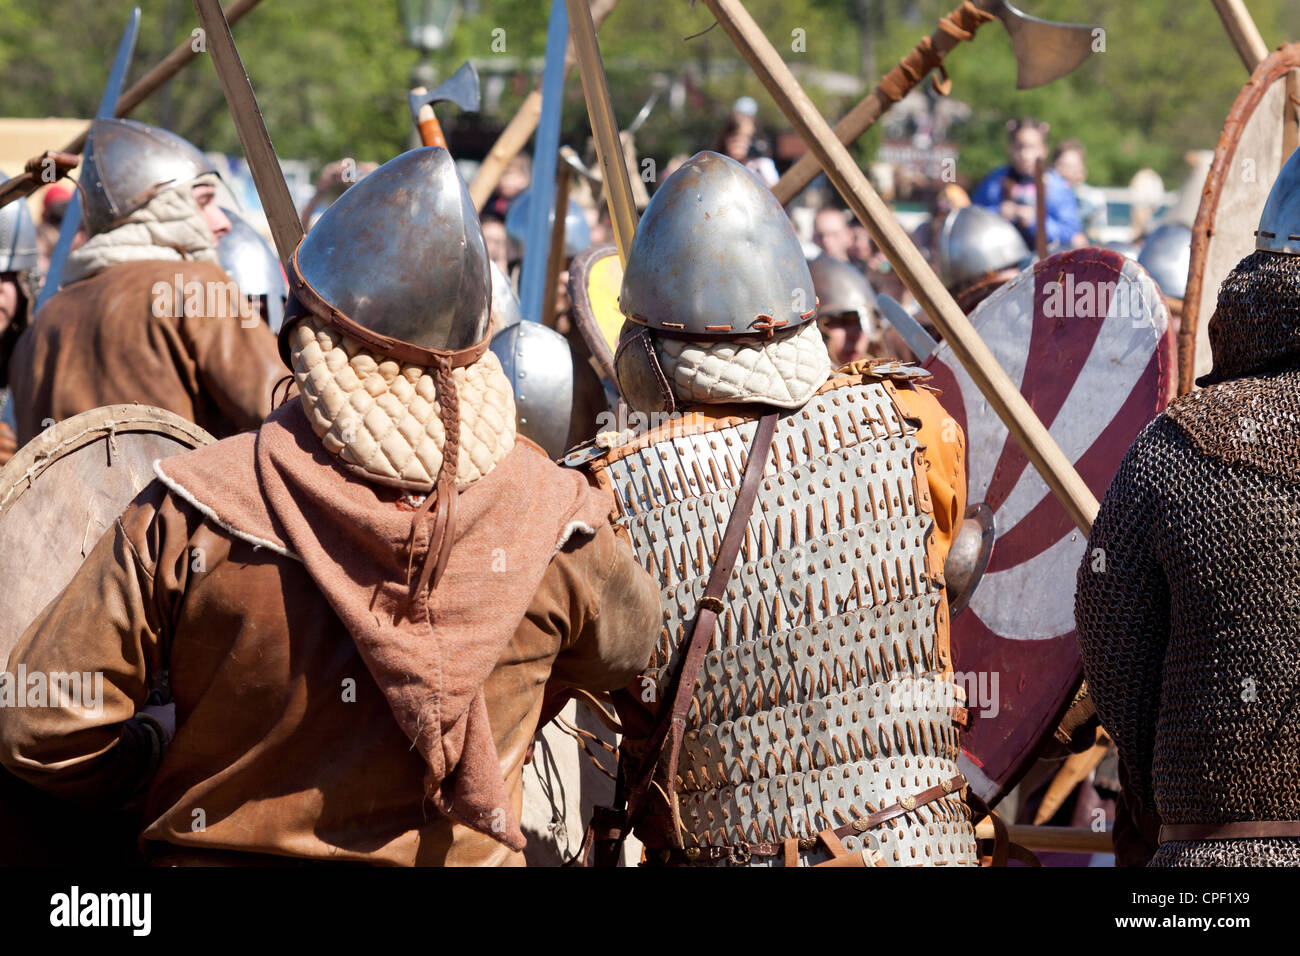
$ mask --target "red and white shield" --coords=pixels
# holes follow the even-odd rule
[[[963,739],[963,770],[978,794],[992,804],[1015,785],[1063,714],[1082,678],[1073,618],[1076,573],[1087,542],[947,346],[942,344],[925,363],[942,395],[941,403],[968,435],[968,502],[987,504],[994,514],[995,541],[989,565],[968,606],[952,623],[951,640],[956,678],[966,689],[973,724]],[[1163,297],[1152,279],[1137,263],[1111,251],[1091,248],[1056,254],[1030,267],[985,300],[971,316],[972,324],[1099,500],[1141,428],[1165,408],[1171,393],[1176,362],[1175,341]]]

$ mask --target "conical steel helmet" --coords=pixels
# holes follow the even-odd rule
[[[491,262],[491,314],[495,323],[494,328],[499,331],[522,321],[521,306],[508,277],[495,262]]]
[[[1294,151],[1284,165],[1271,189],[1258,225],[1256,249],[1290,255],[1300,255],[1300,151]]]
[[[1137,261],[1153,278],[1165,296],[1174,299],[1182,299],[1185,295],[1190,265],[1192,230],[1179,223],[1168,223],[1153,231],[1143,245]]]
[[[491,280],[486,245],[476,211],[449,152],[436,146],[411,150],[384,164],[344,192],[300,243],[290,262],[289,279],[294,296],[303,306],[345,334],[361,341],[367,348],[403,362],[432,367],[449,358],[454,366],[475,361],[486,350],[490,316]],[[449,355],[473,349],[473,354]]]
[[[735,161],[712,151],[698,152],[659,186],[640,221],[628,258],[619,301],[621,311],[632,321],[667,336],[700,340],[751,337],[795,328],[815,318],[816,298],[811,275],[795,230],[779,202],[757,176]]]
[[[991,273],[1021,266],[1031,255],[1029,247],[1015,226],[1000,216],[981,207],[968,206],[951,211],[943,221],[938,247],[938,271],[945,286],[952,289]]]
[[[603,389],[595,373],[587,362],[575,361],[570,344],[563,335],[537,322],[522,321],[503,329],[492,338],[490,348],[500,361],[505,376],[510,381],[515,400],[517,432],[542,446],[551,458],[558,459],[569,449],[595,435],[600,414],[608,411]]]
[[[581,206],[570,199],[567,207],[565,219],[565,258],[572,258],[591,245],[590,227]],[[532,189],[526,189],[515,198],[506,212],[505,223],[508,238],[522,251],[526,239],[531,213]],[[547,234],[548,240],[553,228],[555,213],[553,208],[548,221]]]
[[[875,292],[862,272],[850,264],[823,253],[808,264],[813,279],[817,297],[818,314],[822,316],[832,316],[848,313],[856,313],[864,322],[869,322],[875,307]]]
[[[95,119],[85,147],[82,172],[79,180],[85,221],[89,234],[94,235],[106,231],[122,218],[142,207],[162,191],[217,171],[212,163],[192,144],[171,132],[131,120],[117,119]]]
[[[0,273],[25,271],[35,269],[38,264],[38,252],[35,226],[25,200],[20,199],[0,208]],[[0,183],[8,181],[9,177],[0,172]]]
[[[230,221],[232,229],[218,240],[218,254],[221,266],[238,285],[243,296],[265,296],[264,314],[271,331],[278,332],[283,321],[285,300],[288,290],[278,257],[270,245],[248,222],[232,210],[222,207]]]

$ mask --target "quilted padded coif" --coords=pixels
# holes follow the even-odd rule
[[[367,351],[358,342],[308,318],[291,331],[291,356],[293,371],[309,421],[327,449],[378,483],[418,491],[431,491],[441,466],[445,433],[438,408],[434,373],[420,366],[402,364]],[[508,454],[515,444],[515,407],[511,388],[494,353],[488,351],[476,362],[452,372],[459,396],[460,438],[457,485],[461,490],[484,476]]]
[[[678,399],[685,404],[700,403],[759,402],[785,408],[801,407],[830,376],[832,365],[821,334],[815,323],[810,322],[793,332],[759,343],[718,342],[710,343],[658,338],[656,344],[661,366],[674,387]]]

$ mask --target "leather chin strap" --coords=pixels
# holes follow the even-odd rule
[[[452,372],[453,367],[449,359],[443,358],[436,367],[437,380],[436,397],[444,430],[443,458],[434,491],[427,495],[413,517],[408,549],[408,581],[414,563],[417,528],[427,517],[431,506],[436,503],[432,532],[417,582],[410,592],[409,613],[413,613],[417,602],[425,600],[428,589],[437,587],[445,570],[455,538],[459,449],[459,399]]]

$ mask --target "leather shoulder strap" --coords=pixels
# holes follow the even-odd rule
[[[651,785],[664,740],[669,737],[668,778],[671,787],[675,777],[683,739],[686,718],[694,692],[697,677],[711,643],[718,618],[726,607],[721,599],[735,564],[772,443],[778,414],[774,411],[760,418],[750,449],[733,509],[689,635],[681,665],[673,680],[672,707],[659,716],[643,757],[629,786],[628,809],[630,819],[634,820]],[[677,817],[676,800],[673,817]]]

